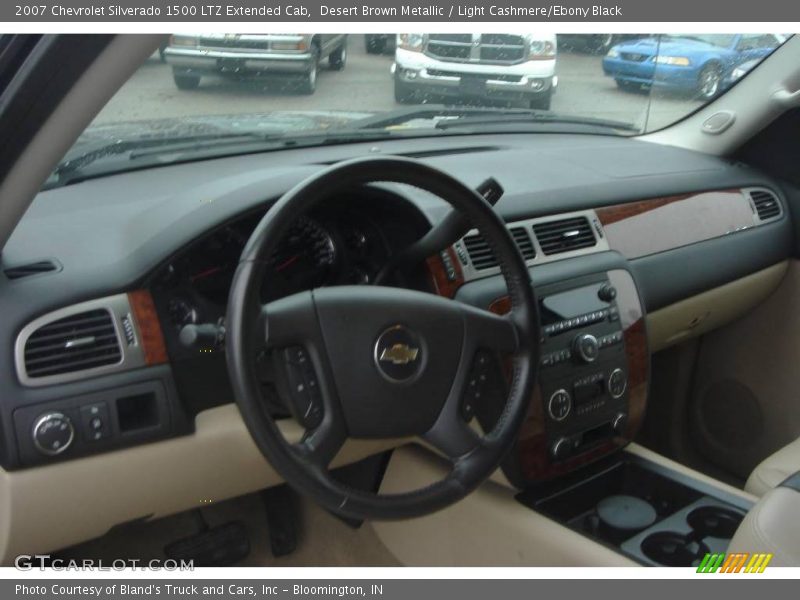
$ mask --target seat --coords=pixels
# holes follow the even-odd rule
[[[745,490],[757,496],[762,496],[785,480],[789,476],[800,470],[800,437],[793,442],[782,448],[761,462],[752,472],[745,485]]]
[[[728,554],[737,553],[764,553],[773,555],[769,562],[769,566],[788,566],[797,567],[800,563],[800,472],[766,492],[763,496],[748,513],[736,532],[728,549]],[[798,448],[796,441],[793,445]]]

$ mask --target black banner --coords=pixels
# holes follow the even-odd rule
[[[373,0],[326,0],[322,2],[262,0],[102,0],[12,0],[0,4],[0,20],[6,22],[264,22],[469,22],[596,22],[600,23],[649,22],[789,22],[799,21],[800,9],[797,3],[784,0],[762,0],[757,3],[734,0],[723,2],[698,2],[694,0],[647,1],[643,0],[569,0],[562,2],[546,2],[526,0],[491,0],[486,3],[473,2]]]

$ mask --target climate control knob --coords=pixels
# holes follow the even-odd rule
[[[615,415],[611,423],[612,428],[615,433],[619,435],[623,434],[627,425],[628,420],[626,413],[620,412]]]
[[[615,399],[620,398],[625,392],[627,385],[627,378],[623,370],[619,368],[615,368],[610,374],[608,380],[608,390],[610,395]]]
[[[597,338],[593,335],[584,333],[577,336],[576,337],[573,342],[573,354],[577,356],[583,361],[588,363],[593,362],[599,357],[599,344]]]
[[[562,421],[569,415],[572,405],[571,395],[564,389],[560,389],[551,394],[548,404],[548,412],[551,418],[556,421]]]
[[[569,457],[572,449],[570,441],[565,437],[560,437],[551,445],[551,455],[554,460],[563,460]]]
[[[75,431],[71,421],[67,416],[59,412],[50,412],[42,415],[38,418],[34,425],[32,434],[34,446],[42,453],[51,456],[57,455],[65,451],[72,443],[75,435]]]

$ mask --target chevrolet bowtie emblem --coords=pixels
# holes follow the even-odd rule
[[[418,348],[413,348],[406,344],[398,343],[388,347],[384,348],[380,355],[379,360],[385,362],[390,362],[396,365],[404,365],[416,360],[418,356],[419,350]]]

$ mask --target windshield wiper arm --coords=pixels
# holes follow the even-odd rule
[[[640,129],[631,123],[596,118],[564,115],[543,111],[530,111],[461,117],[456,119],[446,119],[438,121],[435,126],[436,129],[444,130],[475,126],[516,124],[570,124],[630,131],[639,133]]]
[[[53,175],[59,181],[79,171],[98,160],[106,157],[146,150],[161,150],[174,146],[181,146],[206,144],[210,142],[221,143],[239,143],[245,141],[252,141],[258,137],[250,133],[245,132],[236,134],[218,133],[197,135],[162,137],[123,140],[105,141],[81,145],[69,152],[66,156],[55,168]]]
[[[43,189],[58,187],[89,177],[127,170],[135,161],[137,168],[174,163],[201,157],[219,157],[284,148],[314,146],[382,139],[399,135],[391,130],[316,130],[298,134],[249,132],[221,133],[186,136],[124,140],[93,144],[85,144],[70,153],[55,169]],[[108,157],[121,157],[106,169],[98,169],[89,174],[87,167]]]
[[[375,129],[397,127],[416,120],[432,120],[430,129],[442,131],[449,129],[473,126],[522,123],[533,124],[541,123],[548,124],[571,124],[629,131],[639,133],[640,129],[631,123],[595,118],[565,115],[548,111],[523,108],[515,108],[467,107],[440,105],[424,105],[426,106],[411,107],[369,117],[349,124],[349,127],[356,129]],[[407,131],[413,131],[410,127]]]

